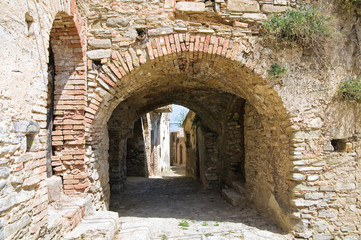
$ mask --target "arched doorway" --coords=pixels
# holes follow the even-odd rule
[[[91,136],[89,143],[93,161],[102,165],[93,169],[94,175],[96,172],[106,203],[110,192],[108,181],[108,121],[113,113],[124,111],[122,122],[116,122],[117,126],[124,124],[124,129],[131,129],[130,125],[140,116],[146,112],[166,104],[173,103],[181,104],[188,107],[200,115],[211,129],[216,129],[217,136],[230,137],[226,132],[235,133],[230,125],[224,124],[222,128],[219,121],[232,122],[230,120],[243,118],[244,160],[244,167],[235,165],[218,160],[233,151],[227,143],[214,154],[215,171],[209,174],[209,178],[218,179],[219,175],[219,169],[223,169],[226,173],[220,177],[220,184],[228,184],[226,176],[230,176],[233,170],[239,168],[244,172],[245,187],[249,201],[283,227],[290,228],[291,222],[291,189],[295,184],[289,180],[290,170],[290,146],[292,134],[289,118],[277,93],[258,75],[252,72],[252,63],[247,67],[242,64],[245,56],[228,42],[224,49],[216,53],[205,51],[192,51],[188,49],[160,57],[158,50],[147,43],[145,48],[139,47],[139,62],[133,64],[129,52],[112,52],[112,61],[102,66],[92,73],[91,80],[96,83],[91,97],[96,101],[97,109],[90,111],[93,120],[89,129]],[[121,137],[122,141],[127,138]],[[217,98],[219,102],[214,103]]]
[[[83,53],[79,31],[73,19],[73,17],[64,12],[59,12],[55,17],[50,35],[49,54],[49,68],[48,101],[47,133],[48,141],[47,154],[48,162],[53,166],[48,168],[48,175],[54,174],[63,178],[64,192],[67,194],[74,194],[84,192],[87,186],[87,180],[85,175],[84,160],[85,146],[84,133],[85,95],[86,91],[85,76],[85,65],[83,59]]]

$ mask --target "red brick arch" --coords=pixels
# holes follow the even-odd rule
[[[148,60],[152,61],[152,60],[156,61],[159,59],[168,55],[180,55],[186,53],[193,53],[193,58],[222,57],[233,60],[237,57],[238,52],[246,48],[246,46],[242,43],[233,41],[228,38],[212,36],[212,35],[191,34],[187,33],[188,34],[175,34],[149,39],[149,41],[142,46],[131,48],[127,51],[113,51],[111,61],[107,64],[113,72],[118,78],[120,80],[134,70],[135,67],[144,64]],[[109,86],[114,87],[116,86],[116,82],[104,74],[99,75]],[[141,49],[146,49],[146,51],[142,51]],[[136,58],[134,57],[134,53],[136,54]],[[138,59],[135,62],[134,59]]]
[[[201,34],[183,33],[185,34],[172,34],[149,39],[146,43],[141,44],[137,46],[131,47],[126,51],[122,50],[118,51],[112,51],[111,58],[105,65],[111,70],[111,74],[101,71],[98,73],[101,80],[100,85],[108,91],[112,88],[116,89],[121,84],[121,80],[130,74],[139,67],[149,61],[158,61],[172,55],[173,57],[191,54],[193,59],[204,58],[212,59],[219,58],[223,58],[235,61],[236,59],[242,51],[247,49],[249,42],[237,42],[227,38]],[[87,128],[88,136],[90,136],[90,128],[93,121],[98,112],[103,99],[98,96],[98,97],[91,99],[89,105],[86,109]],[[115,78],[110,75],[115,75]]]

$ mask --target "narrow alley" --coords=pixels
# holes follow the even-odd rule
[[[163,240],[170,239],[220,239],[250,239],[254,240],[261,239],[291,239],[290,235],[284,234],[279,228],[250,208],[244,203],[237,207],[233,207],[226,202],[217,191],[203,190],[200,183],[191,178],[184,176],[184,168],[172,166],[169,172],[163,173],[161,177],[146,178],[134,177],[129,177],[125,191],[118,196],[112,196],[110,209],[113,211],[118,211],[120,218],[122,232],[118,234],[116,239],[121,240],[159,239]]]

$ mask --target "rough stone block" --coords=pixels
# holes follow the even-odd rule
[[[307,180],[311,182],[315,181],[319,179],[319,176],[317,175],[309,175],[308,177],[307,175]]]
[[[0,167],[0,178],[5,178],[9,176],[10,174],[10,169],[7,167]]]
[[[164,8],[167,9],[173,9],[175,4],[175,0],[165,0],[164,3]]]
[[[288,4],[287,0],[273,0],[273,4],[276,5],[287,5]]]
[[[100,50],[96,50],[88,51],[87,53],[88,57],[92,60],[98,60],[104,58],[110,58],[111,54],[111,50],[109,49],[98,49]]]
[[[4,211],[12,207],[12,206],[16,204],[16,198],[14,194],[12,194],[4,198],[3,197],[1,201],[0,202],[0,212]]]
[[[323,218],[327,219],[334,218],[336,215],[331,211],[333,210],[321,210],[318,215],[319,218]]]
[[[337,191],[336,190],[334,186],[320,186],[320,191],[331,192]]]
[[[198,31],[197,29],[197,33],[209,34],[213,34],[215,31],[211,29],[199,29]]]
[[[256,13],[246,13],[242,15],[242,19],[250,21],[263,21],[267,19],[267,18],[264,14]]]
[[[293,202],[295,205],[295,206],[300,207],[308,207],[313,205],[317,205],[318,201],[312,201],[301,199],[294,199]]]
[[[284,12],[288,9],[290,9],[290,7],[284,6],[277,6],[269,4],[264,4],[261,9],[262,12],[267,13],[280,13]]]
[[[356,187],[355,183],[347,183],[337,182],[337,186],[338,190],[343,191],[348,191],[356,189]]]
[[[321,233],[325,231],[327,229],[328,225],[328,223],[326,221],[322,220],[320,221],[316,221],[314,224],[314,229],[319,232]]]
[[[48,194],[49,202],[55,202],[60,200],[62,191],[62,181],[61,177],[57,176],[53,176],[51,177],[46,179],[47,186],[48,190]]]
[[[233,190],[231,189],[222,189],[222,197],[233,206],[236,206],[240,204],[243,199],[244,201],[244,197]]]
[[[111,40],[109,39],[91,39],[93,40],[89,40],[88,44],[92,47],[95,48],[100,49],[98,48],[102,49],[111,48]]]
[[[30,216],[28,214],[24,214],[21,219],[15,222],[4,227],[4,235],[8,238],[10,239],[12,235],[16,233],[18,231],[24,228],[28,225],[30,224],[31,220]]]
[[[312,131],[300,131],[295,133],[295,138],[299,138],[300,139],[305,138],[303,139],[317,138],[321,136],[322,132],[319,130],[316,130]]]
[[[46,175],[44,174],[39,174],[41,175],[31,176],[28,178],[24,180],[23,187],[27,187],[38,184],[41,181],[45,179],[46,179]]]
[[[233,180],[232,185],[236,192],[237,192],[242,195],[246,194],[245,193],[245,184],[239,181],[234,181]]]
[[[307,164],[307,161],[301,160],[297,160],[299,161],[293,161],[293,165],[298,166],[303,166]]]
[[[205,10],[205,3],[199,2],[177,2],[176,5],[176,11],[184,12],[187,13],[191,13],[204,12]]]
[[[34,190],[30,191],[21,190],[23,191],[18,192],[20,193],[14,192],[1,200],[0,203],[0,212],[4,211],[8,209],[17,204],[25,202],[33,198],[35,194],[35,192]]]
[[[292,176],[292,180],[298,181],[302,181],[306,179],[306,176],[304,174],[298,173],[293,173]]]
[[[107,19],[106,25],[109,27],[127,27],[129,25],[130,19],[131,18],[124,18],[119,17],[115,18],[111,18]]]
[[[21,163],[26,162],[33,159],[33,154],[29,153],[27,153],[21,156],[15,160],[15,163]]]
[[[310,199],[313,200],[322,199],[324,197],[324,193],[320,193],[317,192],[313,193],[306,193],[305,195],[305,199],[309,199],[308,200]]]
[[[229,0],[227,6],[228,6],[228,10],[232,12],[259,12],[260,10],[260,8],[258,2],[254,0]]]
[[[349,226],[342,226],[341,229],[342,232],[352,232],[356,231],[356,227],[352,225],[347,225]]]
[[[100,28],[102,29],[97,29],[91,30],[91,33],[100,38],[111,38],[111,33],[113,32],[109,29],[108,29]]]
[[[148,31],[148,35],[150,36],[154,36],[165,35],[172,34],[173,32],[173,28],[171,27],[158,27],[160,28],[150,29]]]
[[[297,166],[293,168],[295,169],[294,170],[301,172],[305,172],[318,171],[322,170],[322,167],[303,167]]]
[[[313,240],[331,240],[335,238],[331,235],[329,234],[328,234],[317,234],[313,235]]]
[[[8,182],[5,180],[0,180],[0,190],[1,190],[5,187]]]
[[[31,121],[18,121],[13,123],[13,129],[15,132],[24,133],[35,133],[39,132],[40,128],[39,123]]]
[[[361,235],[347,235],[349,236],[345,236],[344,239],[345,240],[360,240],[361,239]]]
[[[305,232],[297,233],[297,236],[307,239],[311,237],[312,235],[312,231],[303,231]]]

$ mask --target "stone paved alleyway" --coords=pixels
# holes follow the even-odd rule
[[[230,205],[222,198],[218,192],[203,190],[200,184],[192,179],[182,176],[184,170],[178,167],[173,167],[171,172],[165,174],[161,177],[148,179],[144,178],[128,178],[128,183],[126,191],[120,196],[111,198],[111,210],[119,213],[123,228],[146,229],[150,230],[151,239],[228,239],[248,239],[252,240],[263,239],[291,239],[291,236],[284,233],[276,226],[245,205],[234,207]],[[119,240],[125,239],[118,236]]]

